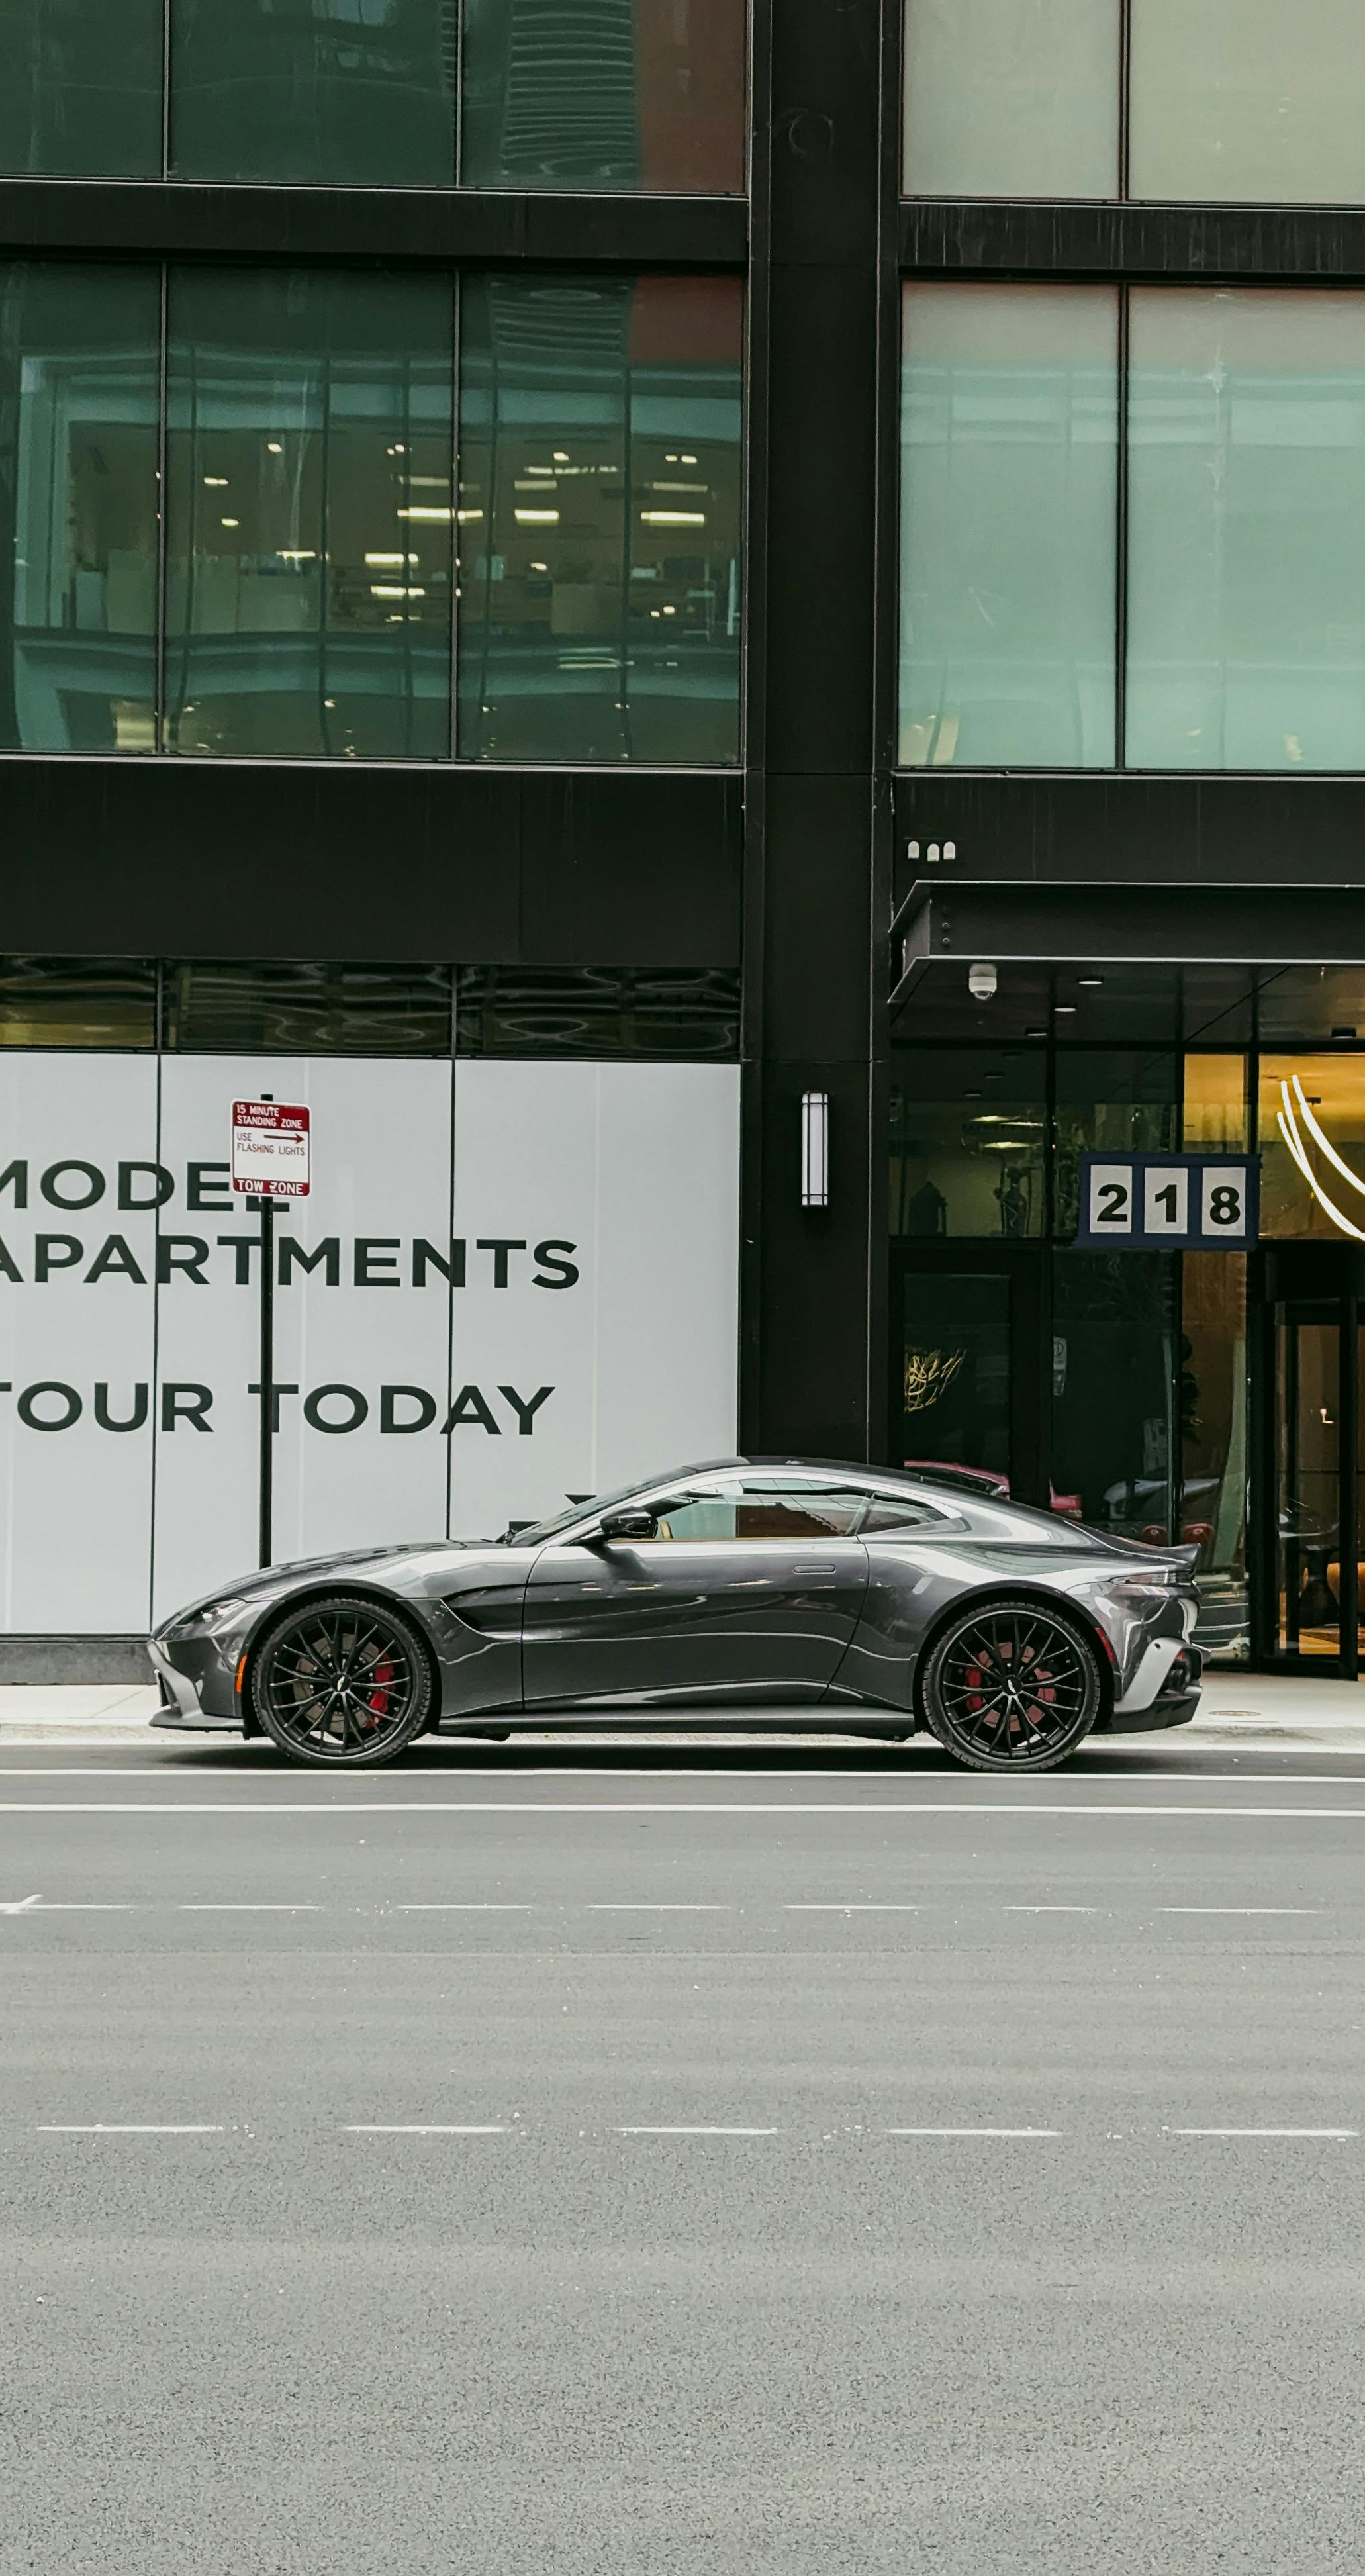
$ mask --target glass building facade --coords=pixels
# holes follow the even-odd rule
[[[734,762],[739,744],[742,289],[728,278],[467,279],[457,348],[452,276],[345,268],[91,265],[30,261],[0,271],[0,362],[10,383],[0,433],[15,569],[8,619],[0,618],[0,744],[25,751],[128,751],[229,757]]]
[[[2,0],[0,21],[0,173],[368,187],[599,189],[736,194],[744,188],[745,11],[741,0],[118,0]]]

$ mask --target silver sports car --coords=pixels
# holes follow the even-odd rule
[[[550,1522],[509,1530],[501,1540],[401,1545],[268,1568],[175,1615],[149,1641],[162,1701],[154,1725],[266,1734],[295,1762],[354,1767],[380,1765],[425,1731],[504,1738],[519,1726],[578,1725],[704,1724],[746,1729],[799,1725],[902,1740],[926,1728],[955,1759],[978,1770],[1048,1769],[1065,1759],[1090,1732],[1158,1729],[1188,1721],[1198,1703],[1201,1657],[1190,1641],[1197,1608],[1190,1570],[1196,1551],[1141,1547],[1016,1503],[948,1470],[895,1471],[817,1462],[731,1459],[682,1469],[576,1505]]]

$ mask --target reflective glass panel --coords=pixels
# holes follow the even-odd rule
[[[1192,1151],[1202,1148],[1219,1152],[1236,1152],[1248,1144],[1248,1059],[1242,1054],[1185,1054],[1182,1147]]]
[[[39,0],[0,0],[0,170],[7,174],[160,176],[163,50],[162,0]]]
[[[1141,289],[1132,294],[1129,417],[1127,760],[1137,767],[1284,771],[1365,768],[1365,297],[1357,293]]]
[[[150,1050],[155,1044],[156,967],[151,960],[11,956],[0,959],[0,1046],[29,1048]]]
[[[459,733],[464,756],[511,760],[724,763],[737,758],[740,666],[741,386],[742,290],[736,280],[653,277],[570,283],[512,275],[467,279],[461,294]]]
[[[1159,1544],[1170,1543],[1175,1516],[1172,1357],[1175,1256],[1143,1252],[1099,1253],[1060,1251],[1053,1255],[1052,1508],[1115,1534]]]
[[[456,1051],[460,1056],[723,1057],[739,1055],[739,970],[661,969],[611,967],[568,969],[488,965],[456,968]]]
[[[1339,1241],[1365,1238],[1365,1055],[1344,1052],[1319,1055],[1262,1053],[1259,1062],[1259,1144],[1261,1155],[1261,1235]]]
[[[1130,183],[1134,196],[1202,201],[1358,203],[1365,197],[1365,122],[1361,115],[1361,85],[1365,67],[1365,19],[1356,0],[1242,0],[1131,0]]]
[[[941,1464],[984,1472],[987,1490],[998,1490],[997,1478],[1008,1482],[1010,1463],[1010,1281],[1002,1275],[906,1271],[902,1291],[903,1403],[899,1465]]]
[[[1117,362],[1117,300],[1111,289],[925,285],[905,288],[902,423],[900,762],[905,765],[1104,767],[1114,760]]]
[[[744,185],[745,16],[743,0],[464,0],[462,71],[463,112],[460,177],[465,185],[739,193]]]
[[[1284,1654],[1335,1657],[1342,1651],[1340,1585],[1343,1499],[1341,1480],[1342,1329],[1334,1312],[1294,1301],[1275,1306],[1277,1403],[1275,1420],[1276,1466],[1277,1642]]]
[[[1179,1421],[1182,1478],[1177,1538],[1199,1548],[1194,1578],[1201,1602],[1196,1639],[1205,1652],[1227,1659],[1244,1659],[1249,1649],[1245,1533],[1247,1484],[1246,1259],[1241,1255],[1196,1252],[1184,1256],[1182,1265]]]
[[[1177,1059],[1165,1053],[1061,1047],[1056,1056],[1054,1232],[1063,1243],[1073,1238],[1078,1220],[1080,1161],[1087,1152],[1156,1152],[1175,1148],[1177,1129]]]
[[[330,963],[266,962],[233,963],[211,960],[168,963],[164,975],[164,1046],[178,1052],[349,1054],[384,1056],[445,1056],[451,1047],[451,969],[438,966],[365,966]]]
[[[171,152],[173,171],[187,177],[390,185],[448,185],[453,182],[458,0],[173,0]]]
[[[333,271],[180,269],[171,272],[168,435],[169,509],[166,674],[168,748],[189,753],[436,758],[449,753],[452,565],[452,292],[448,279]]]
[[[0,266],[0,561],[14,566],[0,638],[0,747],[55,751],[151,751],[155,745],[159,280],[155,269],[53,262]]]
[[[1118,188],[1120,0],[905,0],[903,183],[906,194],[952,197],[1113,198]]]
[[[899,1052],[893,1071],[890,1196],[891,1233],[916,1238],[980,1237],[1011,1239],[1042,1235],[1046,1229],[1045,1190],[1046,1107],[1044,1051],[926,1049]]]

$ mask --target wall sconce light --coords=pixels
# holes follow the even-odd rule
[[[802,1094],[802,1173],[801,1204],[808,1208],[826,1207],[829,1202],[829,1155],[828,1150],[829,1094],[819,1091]]]

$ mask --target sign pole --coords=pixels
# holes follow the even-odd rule
[[[273,1561],[273,1445],[275,1426],[273,1327],[274,1273],[274,1215],[276,1199],[304,1199],[310,1194],[311,1113],[305,1104],[277,1104],[273,1094],[260,1094],[256,1100],[234,1101],[232,1108],[231,1188],[260,1212],[260,1336],[259,1563],[264,1568]]]
[[[274,1199],[268,1187],[261,1196],[260,1403],[259,1483],[259,1561],[262,1569],[272,1563],[273,1469],[273,1301],[274,1241]],[[273,1100],[273,1095],[264,1094],[263,1100]]]

